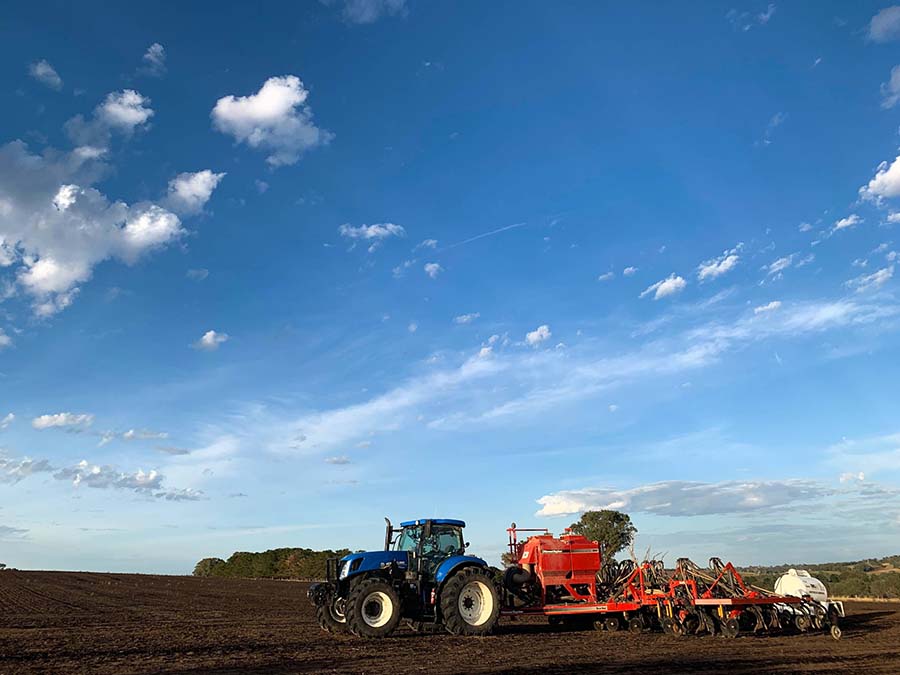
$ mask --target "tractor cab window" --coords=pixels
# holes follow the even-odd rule
[[[415,526],[413,527],[407,527],[403,528],[397,541],[396,550],[401,551],[415,552],[422,533],[422,526]]]
[[[423,543],[422,552],[423,556],[448,556],[462,552],[464,548],[462,533],[459,527],[447,525],[433,524],[431,534]]]

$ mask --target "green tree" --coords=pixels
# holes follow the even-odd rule
[[[504,567],[512,566],[517,564],[517,560],[514,554],[513,554],[508,551],[501,554],[501,562]]]
[[[196,576],[207,577],[216,575],[216,571],[225,565],[225,561],[219,558],[206,558],[199,561],[196,565],[193,571],[193,575]]]
[[[616,553],[631,545],[637,530],[627,514],[612,510],[600,510],[598,511],[586,511],[577,522],[572,524],[570,528],[573,533],[582,535],[590,540],[600,542],[604,557],[609,559],[615,557]]]

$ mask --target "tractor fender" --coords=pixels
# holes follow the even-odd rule
[[[442,585],[454,572],[461,568],[470,566],[487,567],[486,561],[480,558],[474,556],[460,555],[455,555],[444,560],[438,567],[435,573],[435,581],[438,585]]]

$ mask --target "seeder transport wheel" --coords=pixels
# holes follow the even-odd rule
[[[631,617],[628,622],[628,631],[634,634],[642,633],[644,630],[644,625],[642,620],[638,617]]]
[[[830,633],[831,637],[835,640],[840,640],[842,636],[842,630],[837,624],[833,624],[830,629]]]
[[[611,616],[605,619],[604,622],[607,631],[611,632],[615,632],[619,630],[621,626],[619,618]]]

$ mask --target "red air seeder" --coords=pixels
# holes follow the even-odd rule
[[[711,557],[708,569],[701,568],[686,558],[679,559],[674,570],[668,573],[660,561],[643,562],[604,560],[599,543],[567,531],[557,538],[546,529],[518,528],[514,522],[508,530],[509,550],[516,563],[506,569],[503,579],[504,615],[512,618],[525,615],[545,615],[551,623],[593,622],[594,627],[613,631],[626,628],[635,633],[658,628],[672,635],[709,633],[735,637],[742,631],[808,630],[829,628],[834,639],[841,637],[837,614],[810,597],[785,596],[747,585],[732,564]],[[533,533],[521,542],[518,534],[524,532]]]

